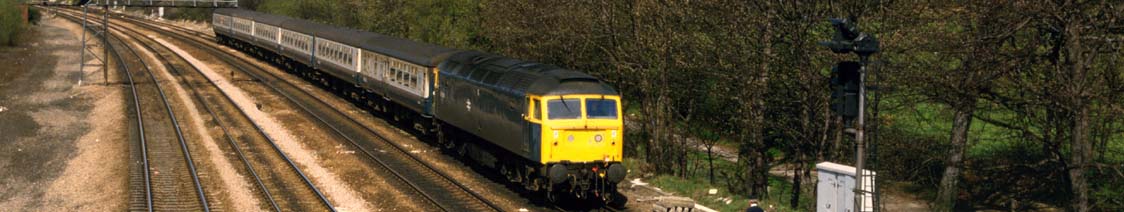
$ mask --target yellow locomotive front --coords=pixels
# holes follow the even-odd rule
[[[551,192],[572,194],[580,198],[597,197],[608,199],[605,195],[615,193],[615,185],[623,180],[627,171],[620,163],[623,156],[623,123],[619,96],[599,95],[570,95],[531,97],[528,110],[533,111],[530,121],[541,125],[540,138],[541,138],[540,161],[546,170],[545,174],[549,182]]]

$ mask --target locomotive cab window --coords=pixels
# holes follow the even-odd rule
[[[587,118],[592,119],[617,119],[617,104],[615,100],[609,99],[604,99],[588,98],[585,102]]]
[[[581,114],[581,100],[574,98],[572,99],[556,99],[547,101],[547,113],[548,119],[554,120],[561,119],[576,119],[580,118]]]

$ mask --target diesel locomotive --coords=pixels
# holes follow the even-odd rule
[[[509,181],[522,185],[529,190],[543,192],[552,199],[565,195],[582,199],[599,199],[610,203],[622,201],[615,187],[625,178],[626,170],[622,164],[623,126],[620,95],[607,84],[588,74],[555,66],[476,51],[455,49],[362,31],[316,23],[305,20],[238,9],[216,9],[213,14],[213,30],[218,42],[268,61],[341,94],[361,106],[432,139],[435,145],[482,165],[500,171]]]

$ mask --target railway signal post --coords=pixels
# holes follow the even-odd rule
[[[864,118],[865,114],[866,74],[870,56],[880,51],[879,41],[872,35],[861,32],[853,22],[846,19],[829,19],[836,32],[831,40],[820,42],[820,44],[827,47],[835,53],[854,53],[859,57],[859,61],[845,61],[838,64],[833,70],[832,84],[834,91],[832,97],[832,109],[844,117],[847,123],[854,117],[853,133],[856,144],[855,182],[853,211],[865,211],[865,195],[876,195],[876,189],[865,190],[864,184],[869,173],[864,171],[866,146],[864,134],[865,128]],[[878,212],[878,205],[875,201],[871,208]]]

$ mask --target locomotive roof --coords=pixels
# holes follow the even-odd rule
[[[249,19],[268,25],[277,26],[293,31],[333,41],[400,59],[408,62],[430,67],[435,66],[451,54],[461,50],[394,37],[349,28],[339,27],[317,23],[306,20],[270,14],[247,10],[222,8],[216,9],[214,13]]]
[[[527,61],[475,51],[465,51],[454,54],[448,58],[449,65],[454,66],[441,68],[449,74],[454,75],[487,87],[514,95],[521,96],[526,94],[543,96],[552,95],[587,94],[618,95],[614,89],[592,76],[582,72],[566,69],[552,65]]]

